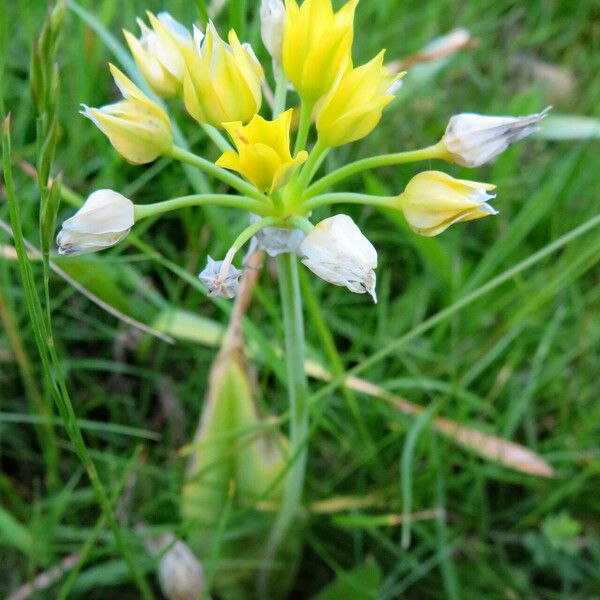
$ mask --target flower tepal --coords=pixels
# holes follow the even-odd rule
[[[112,246],[123,240],[128,234],[135,221],[133,204],[129,199],[110,189],[103,189],[95,192],[90,195],[85,203],[75,215],[63,223],[62,228],[57,237],[58,252],[62,255],[78,255],[98,251]]]
[[[399,207],[403,212],[408,223],[415,232],[428,237],[436,236],[444,231],[454,223],[470,221],[497,214],[497,211],[487,202],[495,196],[489,193],[496,189],[494,185],[457,179],[439,171],[425,171],[413,177],[399,198]]]
[[[164,98],[173,97],[181,93],[185,66],[179,46],[192,47],[192,37],[189,31],[168,13],[164,12],[156,16],[151,13],[147,14],[153,29],[150,29],[142,20],[138,19],[141,35],[139,39],[125,29],[124,34],[137,66],[146,81],[155,93]]]
[[[362,233],[358,227],[350,217],[343,214],[339,214],[324,220],[317,224],[300,245],[299,252],[302,262],[319,277],[330,283],[348,288],[352,292],[360,294],[369,293],[377,303],[375,288],[376,282],[377,252],[371,243]]]
[[[305,0],[299,8],[296,0],[286,0],[286,21],[283,44],[283,64],[286,75],[302,98],[310,102],[315,102],[329,91],[342,69],[351,64],[351,47],[353,39],[353,27],[354,13],[359,0],[351,0],[335,14],[330,0]]]
[[[237,152],[227,151],[219,158],[216,164],[221,167],[239,172],[261,192],[273,193],[287,183],[296,169],[307,160],[308,155],[307,151],[301,151],[293,158],[290,152],[290,128],[293,111],[290,109],[272,121],[267,121],[259,115],[255,115],[246,127],[240,122],[224,123],[225,128],[234,142]]]
[[[448,153],[449,160],[466,167],[478,167],[491,161],[513,144],[534,133],[537,129],[537,123],[547,116],[550,109],[548,108],[541,112],[523,117],[486,116],[477,114],[465,113],[453,116],[450,120],[442,141]]]
[[[261,66],[249,45],[240,43],[234,31],[229,31],[229,45],[221,39],[212,23],[209,23],[205,37],[197,27],[194,31],[194,48],[182,48],[186,68],[184,79],[184,101],[187,110],[194,119],[201,123],[207,123],[221,129],[223,123],[235,121],[247,122],[259,111],[262,100],[261,84],[264,74]]]
[[[84,109],[82,114],[92,120],[101,131],[107,136],[114,147],[125,159],[134,164],[145,164],[153,161],[158,157],[167,153],[173,147],[173,141],[170,121],[165,111],[149,98],[118,69],[114,65],[110,65],[110,70],[119,89],[124,97],[122,101],[99,108],[91,108],[83,105]]]
[[[373,131],[381,119],[383,108],[394,100],[394,93],[398,86],[398,81],[402,74],[392,75],[383,64],[384,50],[368,63],[359,67],[347,70],[341,74],[332,89],[324,99],[317,121],[317,128],[320,138],[325,145],[333,147],[349,143],[363,138]]]

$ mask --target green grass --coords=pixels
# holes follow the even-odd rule
[[[345,207],[379,250],[379,305],[303,273],[309,351],[338,378],[348,370],[429,409],[417,418],[404,416],[389,404],[334,385],[311,381],[313,423],[305,499],[307,505],[344,496],[336,512],[310,512],[294,535],[305,542],[290,598],[471,599],[600,599],[600,318],[599,226],[574,235],[555,251],[551,245],[600,213],[598,141],[577,142],[529,140],[508,151],[493,165],[473,171],[432,162],[431,167],[498,185],[498,217],[454,228],[432,241],[411,235],[398,217],[371,208]],[[74,553],[83,558],[75,569],[35,598],[141,598],[126,560],[130,560],[160,598],[154,561],[145,555],[136,526],[143,522],[150,530],[189,534],[179,515],[179,498],[186,462],[179,452],[194,436],[220,331],[214,322],[226,325],[230,304],[208,300],[196,278],[208,254],[222,257],[246,218],[233,210],[175,212],[147,227],[145,223],[124,244],[96,256],[56,263],[115,309],[151,327],[176,309],[204,317],[173,332],[175,345],[141,334],[88,300],[58,275],[50,275],[48,300],[55,346],[47,347],[43,263],[32,261],[30,287],[22,285],[23,264],[0,257],[0,596],[4,597]],[[390,59],[415,53],[433,38],[459,25],[471,29],[480,47],[452,58],[435,74],[409,70],[401,97],[388,109],[381,127],[364,141],[331,153],[325,164],[330,169],[356,156],[421,147],[437,140],[452,113],[526,114],[552,104],[557,113],[597,116],[600,94],[599,2],[482,0],[458,4],[449,0],[363,0],[358,9],[354,57],[362,62],[385,46]],[[60,45],[59,140],[52,173],[62,172],[65,185],[84,197],[97,188],[110,187],[147,203],[187,193],[192,186],[179,165],[162,160],[147,169],[126,165],[89,121],[77,114],[80,102],[99,106],[116,97],[105,63],[117,60],[100,37],[69,10]],[[45,15],[45,1],[0,0],[0,108],[12,114],[14,196],[25,238],[38,247],[39,192],[16,160],[37,163],[35,113],[30,94],[29,56]],[[285,416],[284,367],[272,344],[282,342],[282,321],[273,270],[264,269],[249,315],[245,338],[257,351],[252,359],[263,413]],[[436,415],[521,444],[543,456],[557,472],[552,480],[525,475],[462,449],[432,427]],[[262,526],[252,511],[232,504],[199,555],[209,576],[257,566],[253,556],[229,558],[221,548],[224,540],[240,539],[249,528]],[[165,4],[104,0],[80,2],[120,40],[120,27],[135,28],[135,16],[164,7],[184,23],[197,19],[205,3],[174,0]],[[577,81],[575,90],[559,95],[519,67],[522,56],[532,56],[571,70]],[[220,27],[244,22],[246,35],[265,61],[254,2],[232,1],[216,21]],[[376,193],[399,193],[418,167],[384,168],[351,184]],[[212,160],[218,153],[179,106],[174,113],[194,150]],[[8,190],[0,186],[0,219],[9,223]],[[431,510],[434,517],[402,524],[402,515]],[[72,207],[63,202],[58,220],[72,214]],[[0,230],[0,246],[15,244]],[[541,252],[528,268],[513,268]],[[478,293],[490,280],[499,283],[484,294]],[[100,478],[93,487],[87,474],[95,470]]]

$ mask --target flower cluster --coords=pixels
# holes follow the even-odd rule
[[[252,215],[249,226],[241,232],[223,262],[210,259],[201,277],[212,295],[234,297],[241,271],[231,264],[237,252],[250,241],[272,254],[297,251],[303,263],[320,278],[358,293],[375,294],[377,252],[350,217],[341,213],[314,225],[309,220],[315,208],[340,203],[361,203],[399,210],[416,234],[435,237],[453,224],[482,218],[497,212],[489,203],[495,186],[479,182],[459,180],[439,171],[423,171],[413,178],[402,193],[387,198],[353,193],[326,193],[329,188],[360,171],[381,166],[436,159],[472,168],[489,162],[515,142],[532,133],[547,111],[524,117],[504,117],[461,114],[452,117],[441,140],[425,149],[375,157],[349,164],[314,181],[329,150],[368,136],[380,122],[384,108],[392,103],[403,75],[385,66],[384,50],[362,66],[353,62],[354,15],[359,0],[350,0],[336,13],[330,0],[261,0],[262,40],[271,57],[276,88],[269,118],[262,117],[263,90],[269,86],[263,69],[250,45],[240,42],[233,29],[223,40],[213,23],[190,31],[166,13],[148,15],[149,25],[139,20],[140,36],[124,32],[139,73],[130,73],[147,91],[142,90],[112,64],[110,68],[123,100],[101,108],[84,107],[83,114],[96,124],[124,159],[136,165],[149,163],[162,156],[189,162],[239,193],[188,196],[148,205],[135,205],[110,189],[93,193],[78,214],[66,221],[58,237],[59,253],[74,254],[99,250],[120,242],[139,219],[185,206],[212,204],[245,209]],[[218,145],[223,154],[214,163],[174,145],[171,122],[163,101],[181,98],[187,111]],[[287,94],[293,87],[300,105],[285,111]],[[309,145],[313,124],[316,132],[316,143]],[[296,128],[293,151],[291,136]]]

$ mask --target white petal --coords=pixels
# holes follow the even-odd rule
[[[135,221],[133,203],[128,199],[120,194],[109,189],[103,189],[92,193],[78,212],[72,217],[63,223],[63,229],[73,232],[98,235],[117,232],[128,231],[133,225]]]
[[[318,276],[326,281],[335,285],[347,287],[350,291],[361,294],[369,292],[376,302],[375,288],[376,280],[375,269],[377,265],[377,254],[375,249],[348,215],[337,215],[319,223],[307,236],[300,246],[299,252],[305,265]]]

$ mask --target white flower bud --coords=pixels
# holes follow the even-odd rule
[[[258,249],[266,252],[269,256],[274,257],[284,253],[296,252],[305,236],[304,232],[298,229],[291,229],[275,227],[267,227],[260,230],[253,238],[256,242]],[[250,221],[251,225],[261,219],[256,215],[251,214]]]
[[[261,34],[263,42],[270,55],[278,64],[282,64],[283,40],[286,16],[286,12],[284,4],[281,0],[262,0],[260,9],[261,25]]]
[[[244,272],[230,264],[222,274],[224,261],[215,261],[208,255],[207,265],[203,271],[199,274],[199,279],[205,284],[209,291],[209,296],[230,299],[235,298],[240,286],[240,276]]]
[[[523,117],[506,117],[488,116],[466,113],[453,116],[450,120],[442,141],[449,154],[449,160],[460,165],[468,167],[477,167],[487,163],[503,152],[512,144],[537,131],[536,124],[547,115],[550,109],[548,108],[541,112]]]
[[[128,234],[135,221],[133,204],[130,200],[113,190],[103,189],[91,194],[81,209],[72,217],[63,223],[62,228],[57,237],[58,251],[60,255],[75,255],[84,254],[108,248],[122,241]]]
[[[306,237],[300,245],[299,252],[303,263],[318,276],[328,282],[338,286],[345,286],[352,292],[361,294],[369,293],[377,303],[375,288],[376,283],[377,251],[349,216],[340,214],[321,221]]]

